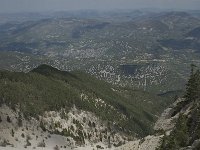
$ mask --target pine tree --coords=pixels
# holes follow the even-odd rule
[[[199,84],[200,74],[199,70],[194,71],[196,70],[194,69],[196,66],[192,64],[191,67],[191,73],[190,78],[187,84],[186,85],[186,93],[185,97],[187,101],[196,101],[194,100],[198,99],[199,92],[198,92],[199,90],[197,89],[200,89]]]

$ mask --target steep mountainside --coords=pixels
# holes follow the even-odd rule
[[[190,79],[188,82],[187,87],[187,91],[185,95],[185,99],[177,103],[176,107],[174,107],[173,112],[172,111],[170,117],[178,116],[176,120],[176,124],[168,136],[165,134],[159,147],[158,150],[178,150],[196,150],[200,149],[200,109],[199,100],[200,94],[199,96],[200,84],[200,71],[198,70],[194,70],[194,65],[193,67]]]
[[[37,134],[40,134],[41,130],[48,134],[62,135],[71,139],[70,143],[74,141],[76,143],[72,146],[81,145],[85,145],[89,141],[88,143],[96,143],[100,142],[108,146],[111,145],[118,146],[131,139],[146,135],[152,132],[153,123],[165,106],[171,102],[162,96],[155,96],[146,92],[137,91],[113,86],[103,81],[98,80],[94,77],[82,72],[70,72],[62,71],[47,65],[42,65],[27,73],[18,72],[0,71],[0,87],[1,117],[0,129],[6,132],[0,137],[4,145],[13,144],[15,146],[16,142],[8,141],[7,140],[16,138],[12,132],[17,132],[17,138],[26,125],[33,131],[35,131],[35,127],[31,127],[31,122],[33,121],[38,129]],[[30,130],[26,129],[29,134],[30,134]],[[12,134],[7,135],[11,130]]]

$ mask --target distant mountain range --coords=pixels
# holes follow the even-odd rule
[[[198,29],[200,25],[200,18],[192,12],[163,12],[161,11],[148,13],[142,11],[127,11],[119,13],[115,12],[110,12],[99,14],[99,17],[91,17],[89,14],[88,17],[75,17],[62,13],[56,17],[51,16],[33,20],[17,22],[9,22],[0,25],[0,55],[2,63],[0,65],[1,69],[6,69],[18,71],[28,71],[40,64],[44,63],[52,65],[62,70],[82,70],[94,75],[100,79],[103,79],[113,84],[119,85],[161,94],[170,91],[183,90],[188,76],[188,68],[191,63],[199,64],[199,46]],[[129,19],[119,19],[129,13]],[[132,66],[127,69],[122,66]],[[171,86],[174,82],[178,84]]]

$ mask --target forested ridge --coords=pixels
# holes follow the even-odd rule
[[[115,122],[116,129],[129,134],[137,136],[143,136],[153,132],[152,127],[157,115],[164,109],[169,102],[164,97],[153,95],[147,92],[137,91],[131,89],[114,86],[85,73],[78,71],[70,72],[62,71],[47,65],[41,65],[27,73],[19,72],[0,71],[0,100],[1,104],[5,103],[14,109],[17,105],[27,118],[31,116],[36,117],[43,114],[45,111],[60,110],[61,108],[65,108],[69,110],[74,106],[80,109],[92,112],[104,120],[112,123]]]

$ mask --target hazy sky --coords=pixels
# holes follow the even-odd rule
[[[13,12],[30,11],[34,12],[39,11],[50,11],[48,10],[57,11],[62,10],[93,9],[105,9],[105,10],[118,8],[119,9],[127,9],[148,8],[157,8],[188,9],[200,9],[200,0],[0,0],[0,12]]]

